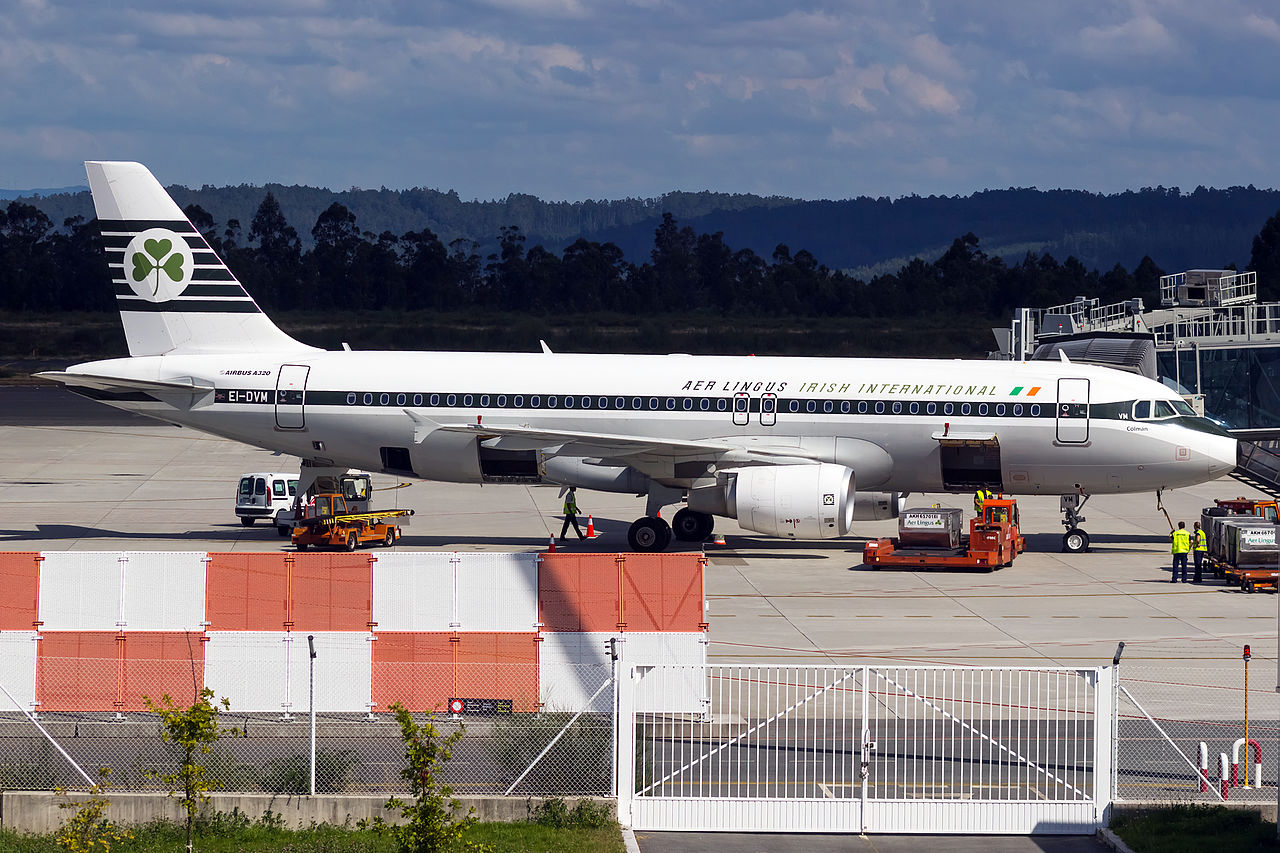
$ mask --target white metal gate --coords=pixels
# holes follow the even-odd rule
[[[634,666],[619,679],[617,757],[619,819],[639,830],[929,833],[1091,833],[1101,824],[1110,801],[1111,669],[1035,669],[946,667]],[[690,696],[690,684],[705,685],[700,708],[674,714],[663,702],[675,688]]]

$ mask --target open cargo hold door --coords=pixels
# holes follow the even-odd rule
[[[1003,492],[1002,470],[998,438],[994,432],[962,432],[950,431],[934,432],[933,437],[939,444],[942,485],[945,491],[959,492],[974,491],[980,487]]]

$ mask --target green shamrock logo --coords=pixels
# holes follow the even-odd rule
[[[159,273],[163,271],[175,283],[182,282],[184,257],[180,252],[172,252],[173,245],[170,239],[146,239],[143,243],[144,252],[135,253],[132,257],[133,265],[132,276],[135,282],[142,283],[150,274],[155,273],[152,296],[158,295],[160,280]]]

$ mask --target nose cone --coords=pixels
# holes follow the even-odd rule
[[[1236,468],[1238,461],[1238,443],[1236,439],[1228,435],[1221,436],[1208,436],[1204,450],[1208,463],[1208,473],[1211,478],[1215,478],[1228,474]]]

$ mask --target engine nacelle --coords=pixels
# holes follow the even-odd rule
[[[900,492],[857,492],[855,498],[854,512],[853,517],[855,521],[868,521],[898,518],[905,505],[905,499]]]
[[[855,505],[854,472],[845,466],[822,463],[814,465],[786,465],[753,467],[736,470],[725,492],[727,506],[742,527],[770,536],[795,539],[824,539],[845,536],[851,531]]]

